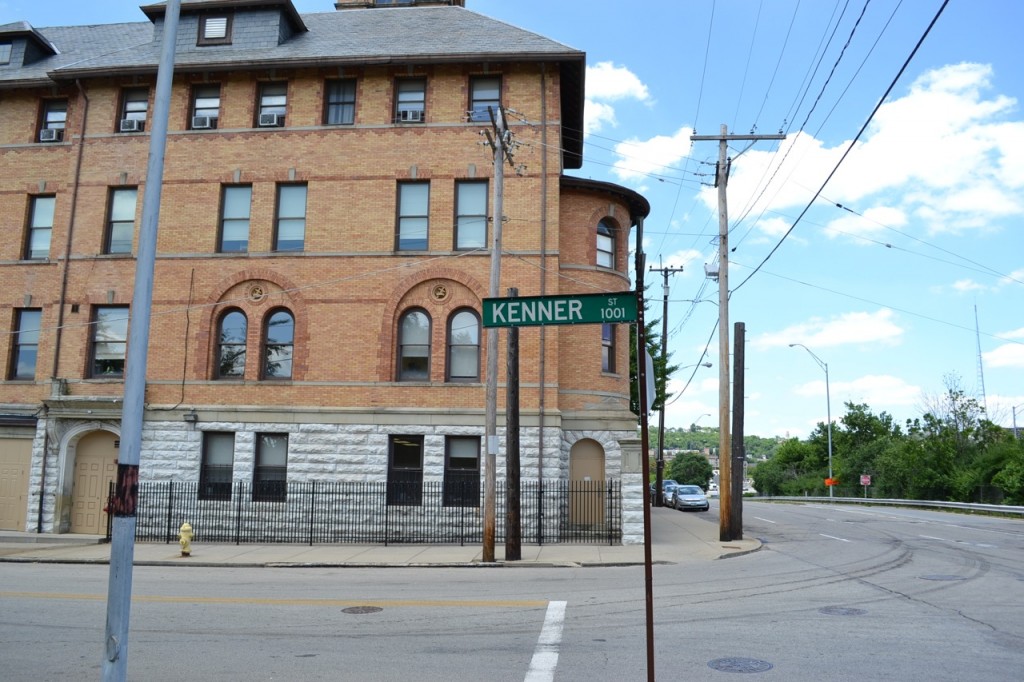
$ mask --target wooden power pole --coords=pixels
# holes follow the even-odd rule
[[[732,491],[732,465],[730,427],[730,398],[728,304],[729,295],[728,284],[728,222],[727,189],[730,160],[727,155],[728,141],[784,140],[785,134],[767,135],[740,135],[728,134],[728,127],[722,123],[720,135],[691,135],[691,141],[719,141],[719,157],[716,169],[716,186],[718,190],[719,220],[719,407],[720,531],[720,541],[729,541],[740,538],[733,537],[732,513],[734,504],[741,504],[741,498],[735,500]]]
[[[656,464],[656,472],[654,505],[659,507],[664,506],[663,493],[663,480],[665,463],[664,452],[665,406],[663,399],[659,412],[658,445]],[[668,279],[670,274],[683,271],[682,266],[659,268],[650,267],[651,272],[661,272],[663,276],[663,306],[661,343],[660,351],[663,362],[667,362],[667,344],[668,296],[669,290]]]

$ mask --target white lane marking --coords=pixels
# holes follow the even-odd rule
[[[553,601],[549,603],[541,633],[528,671],[524,682],[551,682],[554,678],[554,674],[558,659],[567,602],[563,601]]]
[[[945,542],[949,540],[947,540],[943,538],[931,536],[923,535],[919,535],[919,537],[925,539],[941,541]]]
[[[833,536],[824,534],[818,534],[823,537],[827,538],[844,542],[850,542],[850,540]]]
[[[769,523],[773,524],[777,524],[777,522],[773,521],[760,517],[753,517],[753,518]]]

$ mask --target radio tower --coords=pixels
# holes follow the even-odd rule
[[[982,354],[980,340],[980,335],[978,319],[977,307],[975,303],[974,309],[976,328],[976,334],[978,354],[978,389],[982,405],[987,415],[987,403],[985,387]]]

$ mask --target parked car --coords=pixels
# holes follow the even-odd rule
[[[670,506],[671,495],[674,489],[680,485],[675,480],[663,480],[662,483],[663,496],[662,497],[664,504]],[[649,487],[649,492],[652,503],[654,501],[654,497],[655,483],[652,482]]]
[[[693,485],[682,485],[674,488],[669,506],[677,510],[695,509],[699,511],[709,511],[709,501],[703,490],[699,486]]]

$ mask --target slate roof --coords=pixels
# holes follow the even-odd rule
[[[543,61],[558,65],[561,77],[565,146],[569,153],[567,166],[578,167],[582,143],[585,53],[545,37],[457,6],[384,7],[303,14],[296,24],[292,3],[287,0],[184,0],[181,10],[182,20],[199,8],[233,7],[237,15],[241,11],[270,13],[272,22],[284,15],[294,33],[283,42],[257,46],[240,36],[231,45],[197,46],[179,30],[174,71],[234,71],[258,69],[458,62]],[[0,88],[41,86],[81,78],[157,73],[164,8],[159,2],[142,8],[152,21],[101,25],[34,28],[22,21],[0,26],[0,39],[30,34],[51,44],[58,52],[26,66],[12,65],[0,67]]]

